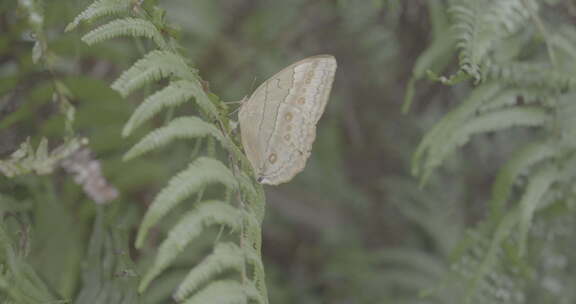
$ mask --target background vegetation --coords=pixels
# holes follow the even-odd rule
[[[575,135],[576,5],[570,0],[439,0],[415,1],[385,0],[358,1],[340,0],[129,1],[8,0],[0,2],[0,285],[0,303],[244,303],[248,301],[274,303],[576,303],[574,267],[576,140]],[[253,182],[243,160],[234,125],[236,105],[222,102],[240,100],[269,76],[298,59],[322,53],[335,55],[339,65],[330,101],[318,128],[318,136],[306,170],[288,184],[263,189]]]

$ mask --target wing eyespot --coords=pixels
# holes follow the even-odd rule
[[[268,161],[272,164],[273,164],[277,161],[277,157],[276,153],[271,153],[268,157]]]

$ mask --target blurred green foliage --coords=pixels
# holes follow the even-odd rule
[[[166,11],[164,33],[180,43],[180,51],[198,71],[216,102],[241,100],[270,75],[300,58],[323,53],[335,55],[339,65],[330,100],[318,127],[318,135],[307,168],[289,184],[266,188],[266,214],[262,228],[262,254],[270,303],[568,303],[576,302],[574,267],[574,193],[576,142],[573,123],[576,50],[576,4],[566,0],[439,0],[417,1],[383,0],[357,1],[344,0],[230,1],[197,0],[135,3],[152,12],[156,4]],[[187,103],[163,112],[123,139],[121,130],[139,104],[169,81],[151,82],[125,99],[109,86],[156,45],[144,37],[116,38],[87,46],[81,36],[100,25],[97,21],[79,25],[79,31],[64,32],[65,27],[92,2],[84,1],[9,0],[0,2],[0,165],[22,164],[13,176],[0,175],[0,303],[172,303],[176,287],[218,241],[228,241],[219,227],[204,230],[139,296],[137,289],[145,273],[154,265],[158,247],[195,200],[190,198],[170,212],[151,230],[142,250],[134,247],[136,232],[151,202],[175,175],[207,147],[220,153],[213,142],[174,141],[168,146],[126,162],[121,158],[145,133],[174,121],[174,117],[199,113]],[[109,184],[119,190],[119,198],[100,206],[75,183],[72,175],[56,166],[57,149],[85,137]],[[28,144],[26,157],[14,157],[22,143]],[[45,165],[50,158],[50,170],[39,172],[33,164]],[[234,105],[221,106],[230,112],[228,119],[235,120]]]

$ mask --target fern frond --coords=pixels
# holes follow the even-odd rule
[[[207,113],[214,117],[217,115],[216,108],[206,95],[199,84],[195,81],[180,80],[172,82],[166,87],[145,99],[143,103],[138,106],[123,129],[122,134],[125,137],[130,135],[138,127],[158,113],[164,108],[171,107],[175,107],[194,97],[197,104]]]
[[[414,97],[416,81],[425,76],[427,71],[432,70],[439,74],[446,67],[452,56],[452,50],[455,44],[454,36],[444,34],[448,29],[447,19],[444,6],[438,2],[429,2],[429,8],[431,21],[433,30],[432,29],[433,40],[429,47],[419,55],[412,70],[412,75],[406,86],[404,103],[402,109],[402,113],[407,113],[411,106]]]
[[[423,174],[424,171],[430,171],[442,162],[443,159],[437,158],[435,163],[425,163],[424,156],[430,161],[434,154],[440,154],[445,157],[444,153],[456,148],[466,143],[468,139],[466,136],[456,140],[464,142],[450,142],[457,139],[452,137],[456,135],[460,136],[470,128],[476,128],[472,123],[476,124],[481,123],[480,118],[488,120],[496,112],[504,108],[515,105],[519,96],[523,97],[525,103],[530,104],[538,102],[538,104],[546,105],[556,103],[552,98],[546,98],[543,92],[537,89],[510,88],[504,89],[498,84],[490,82],[477,87],[463,103],[449,113],[428,132],[421,141],[415,152],[412,160],[413,174],[418,175]],[[543,109],[534,110],[542,114]],[[515,117],[521,113],[511,114]],[[495,122],[494,127],[500,123]],[[528,122],[518,123],[523,125]],[[534,124],[539,124],[535,120]],[[512,120],[517,118],[510,117]],[[503,113],[500,115],[509,115]],[[488,130],[481,132],[488,132]]]
[[[201,203],[195,208],[182,217],[169,233],[167,239],[163,241],[159,248],[158,253],[154,262],[142,279],[139,288],[140,292],[144,291],[152,280],[163,271],[192,240],[200,235],[204,230],[204,228],[213,225],[219,225],[228,227],[232,231],[238,230],[241,224],[239,211],[227,203],[216,201],[206,201]],[[208,264],[205,269],[200,268],[200,270],[206,270],[210,272],[218,272],[218,269],[210,268],[221,266],[218,264]],[[244,258],[239,257],[241,261]],[[208,278],[204,277],[200,280]]]
[[[248,300],[245,289],[239,282],[231,280],[222,280],[211,283],[183,303],[184,304],[204,304],[208,303],[229,304],[247,304]]]
[[[192,194],[210,184],[217,183],[222,184],[228,188],[237,189],[237,183],[232,173],[224,164],[217,160],[205,157],[200,157],[190,164],[188,168],[178,174],[170,180],[168,184],[156,197],[150,206],[143,220],[137,235],[136,247],[141,248],[147,233],[149,229],[159,221],[163,216],[180,202],[188,197]]]
[[[182,281],[174,294],[173,298],[179,302],[185,300],[190,294],[198,289],[216,276],[232,269],[238,272],[241,272],[244,264],[242,249],[233,243],[218,243],[214,249],[213,253],[205,258],[199,265],[192,269],[183,281]]]
[[[416,81],[420,79],[425,75],[429,74],[432,69],[437,70],[442,70],[445,65],[449,62],[449,57],[454,45],[454,40],[449,36],[445,36],[438,39],[418,57],[412,72],[412,76],[408,82],[405,92],[405,100],[402,108],[402,112],[405,113],[410,109],[414,95]]]
[[[196,81],[195,75],[196,71],[189,67],[185,59],[177,54],[167,51],[160,51],[156,50],[149,53],[143,58],[137,61],[131,68],[127,70],[113,83],[111,87],[125,97],[133,91],[147,83],[169,77],[175,77],[192,81]]]
[[[167,49],[168,46],[162,35],[153,23],[144,19],[134,18],[126,18],[122,19],[114,20],[95,29],[89,32],[82,37],[82,41],[89,45],[92,45],[103,41],[122,36],[135,37],[144,37],[153,40],[160,49]]]
[[[425,183],[435,168],[441,164],[447,156],[457,148],[466,144],[473,135],[482,133],[491,132],[517,126],[531,127],[543,125],[550,117],[546,111],[540,107],[528,106],[523,107],[516,107],[487,113],[477,117],[467,122],[460,127],[445,134],[446,138],[434,144],[427,152],[427,160],[423,166],[422,182]]]
[[[549,190],[552,185],[558,178],[558,170],[555,166],[547,165],[533,173],[529,181],[523,196],[519,203],[520,211],[519,236],[520,236],[519,251],[522,256],[525,252],[527,236],[532,224],[532,219],[539,206],[542,206],[543,197]]]
[[[460,63],[461,69],[478,81],[483,78],[482,71],[482,67],[486,60],[489,53],[500,40],[513,33],[524,26],[530,18],[531,10],[536,10],[537,6],[532,1],[514,0],[498,0],[494,1],[465,0],[459,2],[450,8],[454,19],[454,29],[456,33],[457,45],[460,50]]]
[[[502,250],[502,244],[512,233],[518,221],[519,215],[518,209],[508,212],[504,218],[499,222],[495,232],[489,242],[487,250],[482,248],[474,252],[480,260],[477,265],[472,265],[475,269],[468,269],[466,274],[472,276],[471,281],[470,279],[466,293],[466,299],[465,303],[469,303],[469,300],[475,296],[478,286],[498,261],[498,257]],[[484,238],[476,241],[485,242]]]
[[[511,85],[525,87],[539,87],[553,91],[560,92],[576,88],[576,77],[567,73],[563,73],[548,64],[530,62],[532,63],[515,63],[497,64],[491,65],[487,68],[485,73],[487,78],[501,81]]]
[[[514,87],[505,89],[499,94],[492,99],[481,104],[475,109],[475,113],[478,114],[494,111],[501,108],[516,106],[520,98],[523,105],[539,105],[548,108],[553,109],[558,102],[555,94],[547,90],[544,90],[540,88],[530,87]]]
[[[131,0],[98,0],[94,2],[78,15],[77,15],[73,21],[66,26],[65,30],[66,32],[70,31],[74,29],[82,22],[87,21],[91,21],[98,18],[109,15],[115,15],[123,13],[128,11],[130,6],[133,1]]]
[[[554,32],[550,37],[546,37],[547,41],[558,56],[560,62],[571,62],[572,64],[567,66],[559,67],[560,68],[566,67],[568,69],[562,69],[569,72],[573,67],[573,63],[576,58],[576,29],[572,26],[562,26]]]
[[[554,146],[549,142],[536,142],[528,145],[519,150],[512,156],[510,161],[500,170],[493,185],[492,192],[492,198],[491,205],[493,218],[500,219],[500,215],[504,209],[506,203],[509,199],[512,188],[522,172],[526,172],[532,166],[540,162],[553,157],[556,153]]]
[[[182,138],[196,138],[200,137],[211,136],[218,140],[226,149],[233,145],[228,138],[224,137],[219,129],[218,129],[212,124],[208,123],[197,117],[191,116],[193,117],[183,117],[177,118],[170,122],[167,126],[159,128],[151,132],[129,150],[125,155],[123,159],[128,160],[132,159],[150,151],[165,146],[174,140]]]
[[[193,239],[204,233],[208,226],[215,225],[228,227],[241,246],[230,243],[216,243],[214,252],[189,273],[188,277],[180,286],[174,297],[187,303],[244,303],[253,302],[267,304],[267,293],[264,282],[264,269],[260,255],[261,239],[261,223],[264,212],[264,189],[256,187],[246,173],[250,171],[250,166],[246,158],[230,137],[228,122],[217,107],[217,97],[207,93],[196,70],[192,69],[187,61],[175,51],[168,51],[167,40],[163,39],[164,32],[157,29],[164,24],[162,12],[158,7],[154,16],[143,14],[142,19],[126,18],[110,22],[86,34],[82,39],[89,44],[124,35],[144,37],[154,40],[161,50],[152,51],[136,62],[112,84],[112,88],[125,97],[137,89],[157,80],[168,78],[168,86],[148,97],[137,109],[124,127],[123,135],[127,136],[144,123],[165,108],[177,106],[194,97],[200,117],[185,117],[174,119],[165,126],[150,133],[125,154],[125,159],[129,159],[165,145],[178,138],[208,137],[208,155],[215,154],[215,142],[220,141],[229,154],[231,167],[241,167],[233,172],[218,160],[205,157],[197,158],[185,169],[172,178],[157,195],[149,207],[141,223],[135,243],[137,248],[141,248],[149,230],[182,201],[197,193],[199,201],[205,189],[216,183],[224,187],[221,201],[207,201],[201,203],[183,216],[161,244],[152,266],[148,269],[139,286],[142,292],[178,255]],[[77,18],[68,28],[73,28],[96,13],[92,12]],[[229,270],[238,281],[217,280]],[[238,205],[226,204],[234,198],[239,199]],[[217,121],[220,125],[210,124],[209,121]]]
[[[467,118],[474,114],[481,105],[494,99],[502,90],[501,86],[496,83],[488,83],[480,86],[474,90],[467,100],[463,102],[460,106],[449,113],[427,133],[421,141],[414,154],[412,161],[413,174],[416,175],[420,174],[420,169],[419,165],[427,150],[436,143],[444,138],[445,134],[449,132]]]

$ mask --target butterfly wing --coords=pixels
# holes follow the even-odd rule
[[[330,92],[336,68],[336,62],[333,56],[327,55],[320,55],[307,58],[297,62],[284,69],[269,79],[260,86],[242,107],[239,114],[239,118],[243,144],[249,159],[257,175],[262,183],[276,185],[290,180],[304,168],[316,135],[316,125],[322,114],[326,105]]]

